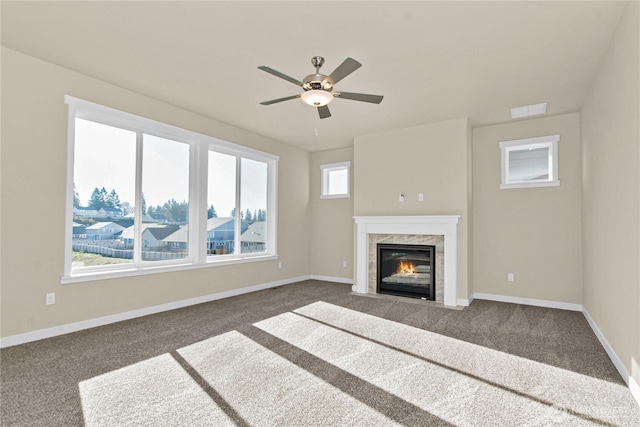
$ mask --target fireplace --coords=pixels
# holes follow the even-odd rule
[[[353,290],[359,294],[377,293],[377,286],[376,243],[419,244],[436,245],[436,284],[435,301],[451,307],[457,307],[457,292],[458,236],[457,226],[461,217],[457,215],[434,215],[432,216],[358,216],[354,217],[357,226],[356,235],[356,276]],[[442,244],[436,241],[442,237]],[[436,242],[429,240],[435,236]]]
[[[387,294],[433,300],[435,301],[436,278],[435,257],[436,247],[431,245],[377,244],[377,293]]]

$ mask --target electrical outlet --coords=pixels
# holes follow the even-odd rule
[[[346,260],[344,260],[343,263],[343,267],[345,267],[346,268],[348,264]]]
[[[278,268],[281,269],[282,269],[282,262],[278,262]]]
[[[405,198],[404,194],[400,194],[399,197],[399,202],[404,202],[404,198]]]
[[[46,296],[46,304],[49,305],[55,304],[55,293],[47,293]]]
[[[514,274],[512,273],[508,273],[507,278],[508,281],[510,282],[514,282]]]
[[[419,193],[418,196],[418,200],[419,202],[423,202],[424,200],[424,195],[423,193]]]

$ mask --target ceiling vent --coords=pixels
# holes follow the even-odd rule
[[[511,108],[511,115],[512,119],[520,118],[525,117],[542,114],[546,113],[547,103],[541,103],[539,104],[530,105],[521,107]]]

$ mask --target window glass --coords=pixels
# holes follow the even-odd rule
[[[267,247],[267,230],[266,223],[267,215],[267,189],[268,173],[267,163],[244,158],[241,158],[241,223],[240,227],[241,237],[241,253],[262,252],[266,251]]]
[[[72,268],[128,263],[133,261],[133,241],[126,241],[122,234],[125,229],[133,224],[133,206],[135,199],[136,133],[126,130],[83,119],[75,118],[73,189],[72,262]]]
[[[144,205],[141,232],[142,253],[140,258],[144,261],[161,261],[188,257],[189,184],[189,145],[179,142],[151,135],[143,134],[142,195],[144,199]]]
[[[234,219],[236,208],[236,157],[218,152],[208,151],[208,187],[207,204],[207,236],[206,243],[208,256],[233,254],[235,249],[235,223]]]
[[[344,169],[328,170],[328,195],[348,194],[348,172],[346,168],[342,168]]]
[[[501,189],[552,186],[560,186],[558,175],[558,148],[559,134],[542,137],[538,137],[500,142],[501,158]]]
[[[509,151],[509,181],[513,182],[549,180],[549,147],[538,148],[516,149]]]
[[[350,197],[350,180],[349,176],[350,166],[350,162],[321,165],[321,198]]]

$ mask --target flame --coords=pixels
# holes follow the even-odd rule
[[[397,273],[402,274],[411,274],[415,273],[414,264],[410,262],[400,261],[398,266]]]

